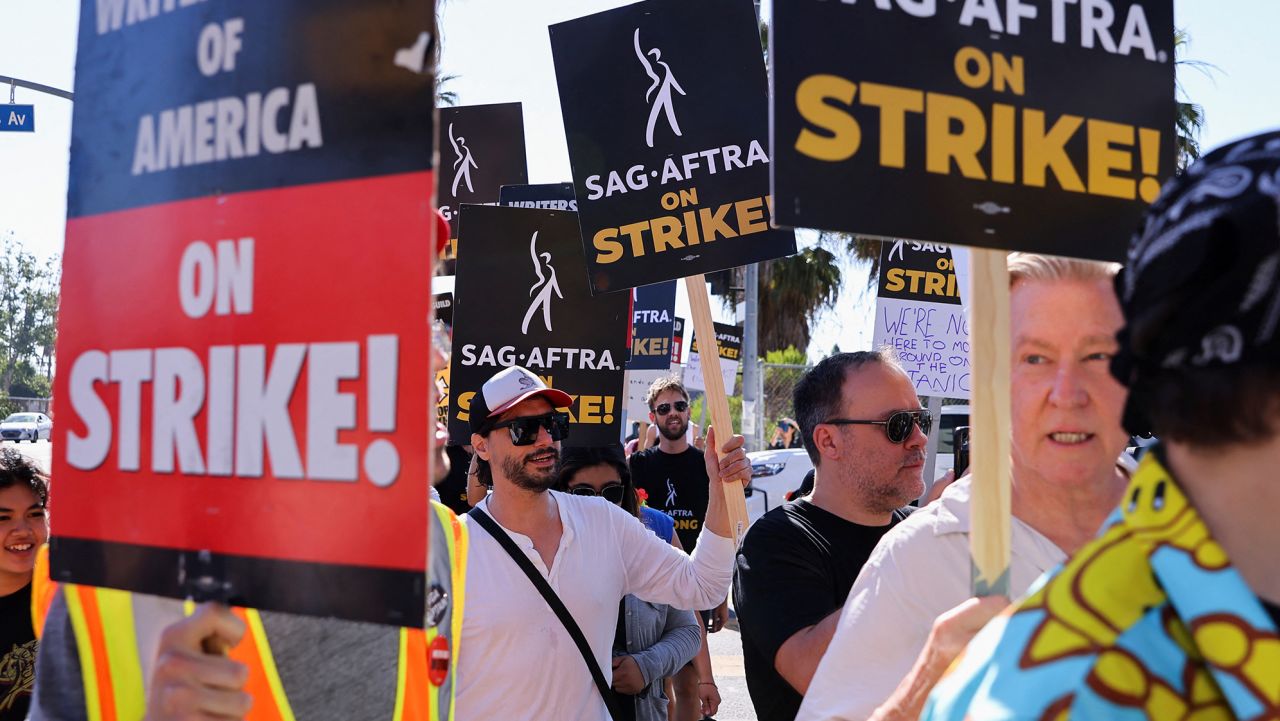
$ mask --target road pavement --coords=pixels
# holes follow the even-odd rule
[[[46,474],[51,471],[52,441],[42,440],[35,443],[4,441],[0,442],[0,447],[14,449],[36,462]]]
[[[757,717],[750,701],[745,680],[741,639],[736,618],[732,618],[721,632],[708,635],[713,672],[722,700],[721,706],[714,718],[718,721],[756,721]]]

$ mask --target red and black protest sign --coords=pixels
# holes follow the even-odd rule
[[[455,321],[450,368],[450,436],[453,443],[470,444],[470,401],[488,378],[507,366],[520,365],[539,375],[550,385],[569,394],[575,400],[570,408],[570,434],[564,445],[587,446],[616,442],[620,435],[623,400],[629,302],[627,293],[593,297],[586,283],[585,263],[575,213],[506,207],[466,205],[462,212],[463,223],[455,288]]]
[[[684,326],[685,320],[675,316],[673,320],[672,349],[671,364],[677,364],[681,363],[683,352]]]
[[[54,396],[59,426],[51,568],[53,579],[175,597],[209,598],[264,609],[412,626],[423,624],[427,520],[430,270],[432,258],[431,77],[423,72],[434,31],[432,3],[382,0],[228,0],[218,3],[82,3],[67,228]]]
[[[609,292],[723,269],[792,254],[796,249],[792,231],[771,229],[772,203],[768,193],[767,86],[756,16],[751,0],[649,0],[551,26],[551,42],[586,255],[593,293]]]
[[[464,203],[489,204],[498,202],[501,186],[527,183],[527,163],[522,108],[520,102],[482,105],[448,107],[440,109],[436,144],[440,158],[440,189],[438,200],[442,212],[450,222],[451,241],[456,240],[459,232],[458,217],[459,206]],[[450,258],[456,257],[456,248],[452,242],[445,255]]]
[[[773,4],[770,52],[773,84],[773,186],[780,224],[874,235],[1111,260],[1121,260],[1126,238],[1175,166],[1172,0],[1090,0],[1086,2],[982,2],[790,0]]]

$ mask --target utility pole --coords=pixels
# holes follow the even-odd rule
[[[753,263],[746,266],[744,275],[745,297],[745,314],[743,336],[743,405],[744,409],[742,434],[747,440],[747,450],[759,450],[760,429],[762,424],[763,406],[758,392],[760,387],[759,344],[758,340],[759,272],[758,264]],[[745,412],[747,408],[754,410],[749,414]]]
[[[0,75],[0,84],[6,84],[10,86],[10,94],[12,98],[14,88],[21,87],[56,96],[69,100],[73,100],[74,96],[72,92],[44,85],[7,76]]]

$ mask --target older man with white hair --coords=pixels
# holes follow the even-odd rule
[[[1090,540],[1120,497],[1127,481],[1124,451],[1128,437],[1120,424],[1126,390],[1108,373],[1123,318],[1111,286],[1119,265],[1017,253],[1009,257],[1012,352],[1012,554],[1008,591],[1015,597],[1026,591],[1033,581]],[[962,477],[935,502],[892,529],[878,544],[849,594],[835,636],[818,667],[797,719],[803,721],[822,719],[916,718],[931,688],[971,636],[1007,602],[998,598],[971,600],[969,546],[971,483]]]

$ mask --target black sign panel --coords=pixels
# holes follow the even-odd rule
[[[737,362],[741,361],[742,337],[742,326],[732,325],[715,322],[714,325],[718,347],[718,354],[721,359]],[[700,353],[697,336],[695,332],[690,348],[690,353]]]
[[[225,0],[215,3],[85,3],[80,18],[68,207],[71,218],[215,194],[417,171],[430,168],[433,108],[431,77],[422,72],[431,57],[432,4],[376,0],[354,3],[343,0]]]
[[[450,366],[451,398],[449,425],[452,442],[470,443],[469,412],[471,400],[484,381],[503,368],[518,364],[538,374],[549,384],[574,396],[568,445],[596,445],[614,442],[620,436],[629,300],[625,293],[593,298],[586,283],[585,267],[575,214],[559,211],[468,205],[462,211],[463,222],[455,289],[455,324]]]
[[[627,370],[666,370],[670,367],[673,348],[674,312],[676,296],[675,280],[634,289],[631,356],[626,366]]]
[[[556,183],[552,184],[518,185],[505,185],[500,189],[499,205],[505,206],[570,211],[577,212],[577,204],[572,183]]]
[[[433,294],[433,305],[435,318],[443,323],[447,328],[451,330],[453,325],[453,293],[449,292]]]
[[[593,293],[608,292],[727,268],[795,253],[793,232],[769,228],[772,204],[768,196],[767,89],[756,17],[751,0],[651,0],[551,26],[551,43]]]
[[[774,186],[780,224],[1098,259],[1121,260],[1126,239],[1175,166],[1172,0],[1101,0],[1092,3],[858,2],[791,0],[773,4],[772,42]]]
[[[880,271],[878,281],[878,297],[913,301],[962,305],[959,284],[950,247],[942,244],[921,243],[903,240],[883,241],[880,256]]]
[[[439,115],[438,137],[435,144],[439,152],[439,191],[437,197],[440,209],[449,220],[453,240],[458,236],[458,210],[461,203],[491,204],[497,202],[502,185],[527,183],[527,169],[522,107],[520,103],[497,104],[441,108]]]

